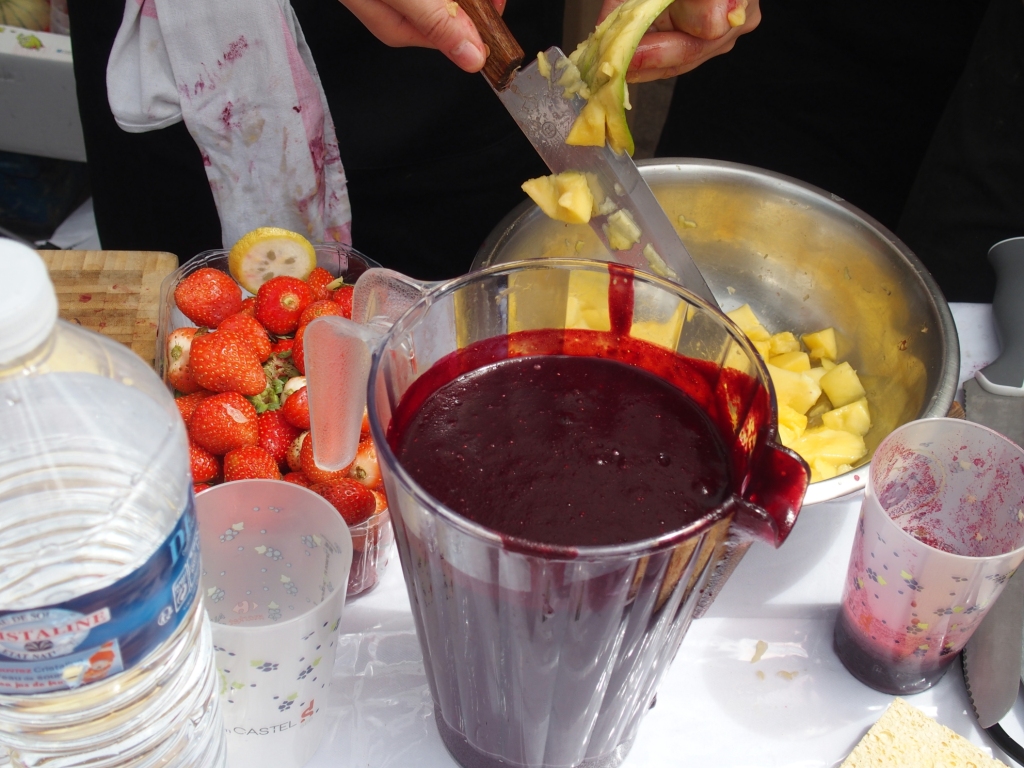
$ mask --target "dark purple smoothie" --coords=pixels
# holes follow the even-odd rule
[[[646,539],[685,527],[724,502],[730,491],[728,451],[709,417],[679,389],[643,369],[609,359],[562,355],[510,358],[464,374],[431,393],[392,443],[399,462],[434,498],[473,521],[502,534],[545,544],[569,546],[615,544]]]

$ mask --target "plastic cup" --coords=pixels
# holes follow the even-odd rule
[[[912,422],[894,431],[879,445],[872,460],[834,635],[835,650],[848,670],[866,685],[889,694],[908,694],[925,690],[938,682],[1000,594],[1006,582],[1024,558],[1024,450],[989,428],[961,420],[940,418]]]
[[[320,496],[298,485],[270,480],[244,480],[217,485],[196,496],[203,566],[201,584],[205,605],[211,618],[230,768],[272,765],[276,768],[299,768],[311,758],[322,740],[327,719],[324,711],[336,652],[336,634],[344,606],[352,556],[352,544],[348,527],[334,508]]]

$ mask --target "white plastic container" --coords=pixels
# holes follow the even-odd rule
[[[0,259],[5,273],[5,297],[0,303],[0,593],[0,742],[15,766],[219,767],[225,765],[225,742],[218,700],[210,627],[199,596],[199,549],[189,472],[189,452],[184,426],[170,393],[148,365],[124,346],[57,319],[56,297],[43,261],[31,249],[0,239]]]

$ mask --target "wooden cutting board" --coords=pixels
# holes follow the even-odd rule
[[[171,253],[132,251],[85,251],[45,250],[39,252],[48,268],[57,293],[60,317],[124,343],[152,365],[155,359],[157,324],[161,281],[178,267],[177,257]]]

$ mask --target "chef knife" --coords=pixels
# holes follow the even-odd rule
[[[521,68],[524,54],[490,0],[460,0],[459,4],[472,19],[490,51],[483,73],[521,129],[553,173],[576,171],[595,175],[606,201],[599,214],[591,217],[590,224],[616,261],[672,279],[715,306],[717,301],[668,218],[630,156],[624,152],[619,156],[606,144],[601,147],[570,146],[564,142],[576,118],[586,102],[581,96],[567,93],[558,80],[571,65],[561,49],[553,47],[542,53],[548,64],[542,68],[536,60]],[[628,248],[616,250],[610,242],[624,224],[638,240]]]
[[[989,259],[997,273],[997,287],[993,303],[993,309],[1002,350],[998,359],[964,384],[967,417],[998,431],[1020,445],[1024,445],[1024,303],[1019,299],[1024,293],[1024,237],[999,242],[989,250]],[[1008,582],[1004,590],[964,649],[962,660],[969,695],[980,724],[1010,756],[1024,765],[1024,751],[997,724],[1009,712],[1017,698],[1022,674],[1022,646],[1024,642],[1024,568],[1020,568]]]

